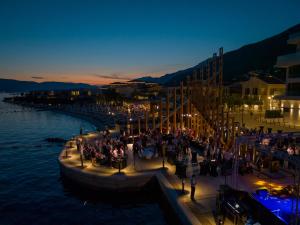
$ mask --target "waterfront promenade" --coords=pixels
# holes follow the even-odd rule
[[[175,174],[176,167],[165,160],[165,168],[163,168],[162,157],[153,158],[149,160],[145,159],[141,159],[138,157],[134,160],[133,155],[132,144],[128,144],[128,149],[126,153],[128,156],[127,163],[127,167],[121,170],[121,174],[117,168],[98,165],[93,165],[90,160],[83,160],[83,167],[81,167],[80,153],[77,151],[76,142],[73,140],[67,143],[59,158],[63,174],[76,181],[90,187],[97,189],[107,189],[117,191],[122,191],[135,190],[144,186],[155,177],[160,185],[167,200],[174,210],[180,214],[182,224],[205,224],[212,225],[217,223],[216,212],[216,199],[220,185],[225,184],[225,180],[224,176],[210,177],[212,176],[199,176],[199,166],[191,163],[191,156],[189,155],[187,171],[187,177],[185,180],[185,191],[183,195],[182,190],[182,181]],[[263,174],[258,177],[256,172],[249,174],[243,176],[237,175],[238,182],[235,184],[233,175],[229,175],[226,179],[226,183],[240,190],[252,193],[266,185],[272,185],[272,187],[280,187],[292,182],[292,178],[288,173],[284,179],[276,179],[272,180]],[[196,174],[197,183],[196,188],[195,201],[190,200],[190,178],[192,174]],[[92,138],[98,135],[97,133],[91,133],[83,136],[87,139]],[[226,219],[224,224],[233,224],[230,220]],[[199,157],[198,161],[201,161],[201,157]]]
[[[73,140],[72,148],[68,147],[64,148],[59,157],[60,164],[64,167],[76,171],[77,182],[86,182],[82,178],[88,174],[94,176],[93,183],[99,182],[98,188],[110,189],[111,190],[128,191],[129,187],[133,191],[144,186],[155,176],[164,190],[163,193],[168,196],[166,198],[174,208],[174,210],[179,212],[183,218],[184,224],[215,224],[212,208],[205,208],[205,213],[203,210],[199,211],[198,208],[202,201],[206,201],[209,200],[211,207],[215,206],[215,201],[216,189],[207,188],[208,193],[202,192],[200,189],[196,191],[196,201],[191,201],[189,197],[190,188],[189,179],[186,179],[186,193],[182,196],[181,189],[181,180],[175,175],[175,166],[165,162],[165,168],[162,167],[162,158],[158,158],[149,160],[141,159],[137,157],[134,164],[133,156],[132,145],[128,143],[128,166],[119,173],[118,174],[118,169],[103,166],[93,165],[91,161],[84,160],[84,168],[81,167],[80,155],[76,148],[76,144]],[[90,133],[85,138],[92,138],[95,134]],[[188,175],[192,173],[191,167],[188,168]],[[86,186],[97,188],[97,187],[85,183]],[[199,186],[202,186],[202,181],[199,180]],[[207,199],[208,195],[212,197],[211,199]],[[69,146],[70,142],[65,145]],[[68,156],[66,158],[66,150]],[[229,222],[225,224],[230,224]]]

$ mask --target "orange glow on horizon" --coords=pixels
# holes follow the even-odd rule
[[[18,74],[5,77],[2,78],[7,79],[12,79],[24,81],[32,81],[40,83],[43,82],[64,82],[79,83],[83,83],[93,85],[105,85],[110,84],[114,82],[124,82],[141,77],[146,76],[158,77],[164,75],[164,73],[162,74],[147,74],[143,75],[143,73],[122,74],[115,78],[108,75],[106,78],[106,76],[102,77],[94,75],[90,75],[90,73],[63,73],[59,74],[45,73],[39,73],[42,74],[39,79],[34,76],[30,75],[27,73],[25,74]]]

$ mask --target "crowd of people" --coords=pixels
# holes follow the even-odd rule
[[[151,146],[153,150],[153,156],[158,157],[158,156],[163,157],[167,156],[172,163],[176,159],[182,160],[188,155],[189,149],[189,139],[187,135],[183,133],[171,134],[163,134],[157,130],[149,131],[140,135],[134,139],[133,147],[133,151],[135,155],[143,156],[144,151],[149,146]]]
[[[234,159],[234,155],[233,151],[225,150],[223,145],[218,140],[218,138],[207,137],[203,136],[195,138],[191,132],[187,131],[183,132],[179,130],[169,134],[162,133],[157,130],[149,130],[136,136],[131,140],[133,144],[133,151],[134,157],[144,158],[149,159],[157,157],[165,157],[170,164],[183,163],[188,164],[190,159],[193,164],[199,163],[200,167],[200,175],[210,174],[214,176],[222,175],[231,168]],[[90,160],[94,163],[98,163],[102,165],[112,165],[112,162],[127,158],[127,145],[129,141],[129,136],[127,132],[122,131],[120,135],[112,138],[108,130],[104,132],[100,132],[98,136],[93,140],[79,139],[77,141],[82,149],[82,153],[85,159]],[[286,136],[281,135],[281,133],[273,134],[270,132],[264,133],[262,128],[258,131],[254,130],[241,130],[241,135],[246,136],[255,136],[255,143],[273,151],[278,150],[287,152],[290,155],[299,155],[299,149],[296,145],[296,138],[290,135]],[[241,174],[252,172],[249,153],[241,157],[239,164]],[[262,157],[257,157],[256,164],[259,170],[262,165]]]
[[[257,147],[261,152],[260,156],[257,159],[256,163],[258,167],[262,167],[263,165],[267,165],[273,161],[277,160],[280,164],[276,167],[281,167],[287,169],[294,169],[299,166],[300,154],[300,150],[299,146],[300,138],[292,133],[284,133],[279,132],[277,133],[268,133],[261,136],[257,138]],[[272,156],[270,161],[270,155]]]
[[[112,137],[109,131],[101,132],[94,139],[86,139],[81,137],[77,139],[77,148],[82,154],[85,160],[91,160],[93,164],[97,163],[101,165],[113,166],[113,162],[123,160],[127,161],[128,151],[127,143],[131,142],[134,157],[149,159],[160,157],[164,158],[171,164],[183,164],[187,166],[190,163],[199,166],[200,174],[203,175],[209,174],[212,176],[224,175],[227,169],[232,168],[233,158],[232,151],[225,151],[224,146],[220,145],[218,141],[212,137],[208,138],[203,136],[196,139],[191,132],[187,131],[183,132],[179,130],[173,133],[168,134],[159,132],[159,130],[149,130],[138,135],[130,139],[128,133],[121,131],[120,135]]]
[[[169,134],[165,133],[161,133],[158,129],[154,130],[150,130],[143,132],[139,135],[131,136],[125,131],[121,131],[118,135],[112,136],[108,130],[101,132],[93,138],[84,138],[81,136],[77,140],[77,148],[85,160],[91,160],[94,165],[97,164],[109,167],[122,168],[126,167],[129,151],[128,144],[132,144],[132,149],[134,162],[137,158],[145,160],[156,158],[162,159],[164,165],[165,160],[176,166],[176,175],[183,179],[187,177],[186,170],[187,166],[191,164],[193,168],[198,168],[198,175],[203,176],[228,176],[232,174],[237,161],[238,171],[241,175],[249,173],[253,173],[253,159],[250,155],[250,147],[243,153],[236,155],[232,149],[225,149],[225,146],[219,141],[218,137],[213,137],[201,136],[196,138],[191,130],[182,131],[178,130]],[[282,135],[279,131],[277,135],[269,131],[264,133],[263,129],[255,130],[240,129],[240,136],[252,137],[256,145],[265,147],[272,151],[279,150],[287,152],[291,155],[299,155],[299,150],[296,145],[296,138],[291,135]],[[264,163],[264,154],[259,154],[256,161],[257,170],[260,171]],[[196,180],[194,171],[192,181],[194,189]],[[194,195],[190,197],[194,199]]]
[[[89,139],[81,137],[77,138],[76,142],[78,150],[84,158],[86,160],[91,160],[93,165],[97,164],[116,167],[120,164],[122,168],[126,166],[127,162],[127,139],[125,135],[120,138],[115,138],[111,136],[109,130],[99,133],[95,138]]]
[[[264,145],[270,148],[271,148],[272,151],[278,150],[283,151],[288,151],[286,152],[290,155],[299,155],[299,146],[297,146],[297,144],[300,140],[300,138],[294,137],[293,138],[293,134],[282,135],[281,133],[277,134],[269,134],[262,137],[260,142]]]

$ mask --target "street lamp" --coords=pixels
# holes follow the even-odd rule
[[[80,155],[81,167],[84,168],[83,159],[83,147],[84,146],[80,145]]]
[[[166,146],[164,142],[162,145],[162,153],[163,161],[162,159],[163,168],[165,168],[165,158]]]
[[[118,162],[119,166],[118,164],[119,175],[121,172],[121,155],[119,155],[118,158]]]
[[[134,119],[130,118],[129,120],[129,124],[130,134],[133,135],[133,131],[132,120]]]
[[[69,146],[66,146],[65,150],[66,156],[65,154],[65,158],[69,158],[68,152],[68,148],[72,148],[73,147],[72,143],[73,139],[72,138],[70,142],[69,140]]]

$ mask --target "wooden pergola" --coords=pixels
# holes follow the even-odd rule
[[[192,76],[188,76],[186,80],[181,82],[179,87],[168,87],[165,95],[158,100],[150,102],[150,112],[145,112],[145,130],[149,128],[148,120],[150,115],[152,121],[151,129],[155,129],[159,128],[160,132],[166,129],[167,133],[174,132],[179,129],[182,130],[192,130],[197,137],[203,136],[212,137],[228,148],[233,145],[235,133],[234,118],[225,109],[223,101],[223,48],[220,48],[218,56],[215,52],[212,58],[203,63],[193,72]]]

